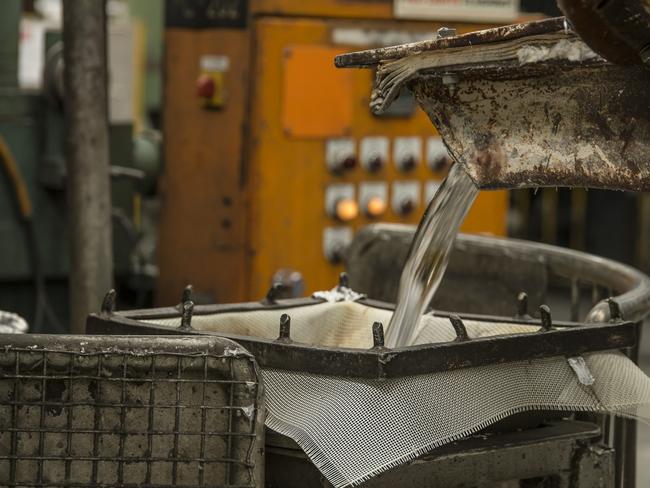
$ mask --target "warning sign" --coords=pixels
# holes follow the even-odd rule
[[[517,20],[519,12],[519,0],[394,0],[394,13],[397,18],[414,19],[447,20],[483,22],[508,22]]]

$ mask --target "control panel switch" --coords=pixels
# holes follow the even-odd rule
[[[349,246],[352,241],[353,235],[353,230],[349,227],[326,227],[323,231],[323,253],[327,261],[333,264],[340,264],[345,258],[346,253]]]
[[[377,136],[369,136],[362,139],[360,143],[360,155],[361,165],[367,172],[378,172],[385,166],[389,155],[389,141],[387,137]]]
[[[394,162],[398,170],[405,172],[413,171],[420,163],[422,156],[422,140],[418,137],[399,137],[394,140],[393,155]]]
[[[402,216],[407,216],[418,209],[420,200],[420,185],[419,181],[398,181],[393,183],[392,200],[392,207],[395,214]]]
[[[326,141],[326,164],[329,171],[336,174],[340,174],[354,168],[357,163],[355,140],[348,138],[338,138]]]
[[[431,137],[427,139],[426,152],[426,157],[427,165],[432,172],[439,173],[446,173],[452,165],[453,161],[445,145],[440,137]]]
[[[362,210],[365,215],[370,218],[378,218],[384,214],[388,205],[388,187],[386,183],[381,181],[374,181],[372,182],[364,182],[359,185],[359,203]]]
[[[359,213],[359,206],[355,198],[355,189],[353,184],[331,184],[326,188],[325,197],[325,208],[328,216],[341,222],[348,222],[355,219]]]

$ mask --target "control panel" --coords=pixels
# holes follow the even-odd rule
[[[323,206],[328,221],[322,231],[322,254],[330,264],[338,264],[342,261],[354,230],[360,226],[377,221],[416,223],[440,186],[454,161],[440,136],[386,135],[371,134],[358,137],[334,138],[325,141],[324,168],[327,172]],[[475,217],[469,216],[469,224],[480,230],[490,230]],[[495,219],[505,219],[504,215]]]
[[[412,94],[406,89],[397,98],[388,113],[378,117],[368,107],[375,77],[370,70],[336,69],[333,61],[336,55],[367,48],[432,38],[444,24],[391,19],[389,2],[378,0],[322,2],[286,0],[279,11],[276,2],[250,2],[250,14],[239,28],[168,28],[166,32],[165,149],[165,190],[160,227],[158,304],[176,303],[181,288],[191,281],[195,290],[221,303],[261,299],[275,280],[295,294],[333,287],[344,266],[348,247],[358,229],[380,221],[416,225],[453,161],[427,115],[419,108]],[[481,192],[461,230],[505,235],[508,194],[498,192]],[[484,25],[445,24],[461,33],[488,27]],[[187,103],[193,92],[199,97],[198,103]]]

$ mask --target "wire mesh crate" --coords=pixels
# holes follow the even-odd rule
[[[186,487],[248,487],[261,486],[263,464],[260,453],[263,445],[262,392],[255,359],[235,342],[215,337],[160,337],[0,335],[0,485],[11,487]]]

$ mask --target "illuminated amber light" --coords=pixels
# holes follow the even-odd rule
[[[337,201],[335,207],[335,217],[344,222],[350,221],[357,217],[359,212],[358,204],[354,200],[350,199],[342,199]]]
[[[385,212],[386,208],[386,203],[384,199],[378,196],[372,196],[367,202],[365,206],[365,210],[367,215],[371,217],[377,217],[381,215]]]

